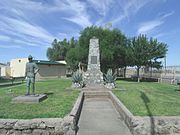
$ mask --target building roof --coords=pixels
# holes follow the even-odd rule
[[[0,62],[0,67],[3,66],[1,67],[7,66],[7,64],[1,63]]]
[[[63,62],[59,61],[54,61],[40,60],[33,60],[33,62],[35,62],[37,64],[52,65],[67,65]]]
[[[55,61],[66,65],[67,64],[65,60],[60,60],[62,61]]]

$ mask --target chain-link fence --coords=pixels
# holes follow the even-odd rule
[[[140,72],[140,78],[155,79],[159,81],[160,82],[167,82],[173,84],[175,84],[179,82],[180,84],[180,65],[176,66],[167,66],[160,69],[153,68],[149,68],[143,67],[141,68],[139,74]],[[127,68],[126,69],[126,77],[129,78],[137,77],[137,69],[133,67],[129,67]],[[125,71],[124,69],[120,69],[119,74],[121,76],[123,76]]]

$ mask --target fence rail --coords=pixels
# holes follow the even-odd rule
[[[173,84],[178,84],[176,83],[180,82],[180,65],[175,65],[177,66],[167,66],[160,69],[152,68],[146,68],[144,67],[140,69],[140,77],[148,78],[152,78],[156,79],[160,82],[167,82]],[[130,77],[137,76],[137,72],[136,68],[129,68],[129,66],[126,70],[126,77]],[[124,74],[124,70],[122,69],[121,68],[119,74],[123,76]]]

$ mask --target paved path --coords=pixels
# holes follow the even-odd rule
[[[95,98],[86,98],[84,102],[81,114],[79,121],[79,129],[77,135],[131,135],[130,131],[122,121],[120,118],[120,116],[116,110],[115,109],[112,103],[109,99],[99,98],[101,99]]]

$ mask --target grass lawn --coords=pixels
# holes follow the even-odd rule
[[[20,95],[24,95],[26,92],[26,84],[24,83],[20,85],[5,87],[0,87],[0,118],[18,118],[22,119],[37,118],[48,118],[63,117],[68,113],[70,112],[72,108],[75,101],[79,94],[79,91],[77,91],[65,90],[65,88],[70,86],[72,81],[63,79],[58,79],[56,80],[50,80],[40,81],[36,82],[36,92],[37,94],[48,93],[48,99],[42,102],[33,104],[16,103],[11,103],[12,98]]]
[[[164,84],[157,83],[153,82],[142,82],[138,83],[136,82],[120,81],[116,81],[117,87],[113,92],[125,105],[134,115],[139,116],[180,116],[180,92],[179,92],[174,91],[179,89],[176,85]]]

